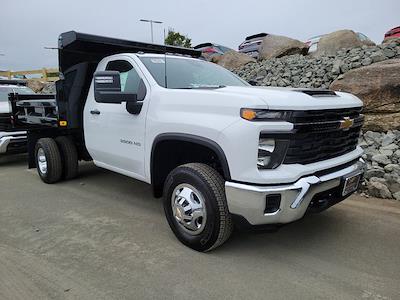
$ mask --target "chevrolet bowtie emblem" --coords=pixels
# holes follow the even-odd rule
[[[350,119],[349,117],[344,117],[342,121],[340,121],[340,129],[346,130],[353,126],[354,122],[354,119]]]

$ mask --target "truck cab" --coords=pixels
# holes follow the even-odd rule
[[[79,41],[88,41],[88,37],[76,34],[61,36],[60,65],[64,79],[57,84],[56,101],[35,103],[27,97],[14,97],[14,117],[24,123],[31,123],[33,127],[28,133],[31,167],[36,167],[43,182],[52,183],[77,177],[78,159],[92,160],[98,166],[152,184],[155,197],[163,197],[165,215],[172,230],[181,242],[197,251],[208,251],[222,244],[229,238],[234,226],[252,228],[281,225],[298,220],[310,212],[319,212],[343,200],[357,190],[364,170],[364,163],[361,158],[362,152],[357,143],[363,121],[362,102],[355,96],[345,93],[323,90],[254,87],[227,70],[215,64],[197,59],[200,54],[194,50],[189,50],[141,45],[121,41],[118,50],[114,52],[116,41],[91,36],[93,43],[109,44],[109,51],[93,55],[99,59],[97,63],[82,62],[78,56],[69,56],[68,47]],[[34,124],[40,107],[42,108],[41,125]]]

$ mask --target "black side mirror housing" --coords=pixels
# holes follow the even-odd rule
[[[94,73],[94,94],[96,102],[107,103],[118,103],[127,102],[134,103],[138,100],[137,94],[121,92],[120,72],[116,71],[99,71]]]
[[[137,93],[137,101],[135,102],[127,102],[126,105],[126,110],[131,114],[132,114],[136,115],[140,113],[143,105],[143,101],[145,98],[147,93],[147,89],[143,79],[140,79],[140,80]]]

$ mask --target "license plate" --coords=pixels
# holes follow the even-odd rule
[[[361,176],[361,174],[357,174],[349,177],[345,177],[344,180],[344,185],[342,193],[342,196],[345,196],[357,190],[360,182]]]

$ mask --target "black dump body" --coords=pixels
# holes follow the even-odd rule
[[[67,121],[67,129],[82,129],[82,115],[83,109],[93,76],[93,74],[98,64],[103,58],[114,54],[123,53],[138,53],[138,52],[163,54],[168,53],[184,55],[195,57],[200,57],[201,52],[193,49],[144,43],[81,33],[71,31],[60,34],[58,42],[59,56],[60,79],[56,84],[56,98],[58,109],[59,119]]]

